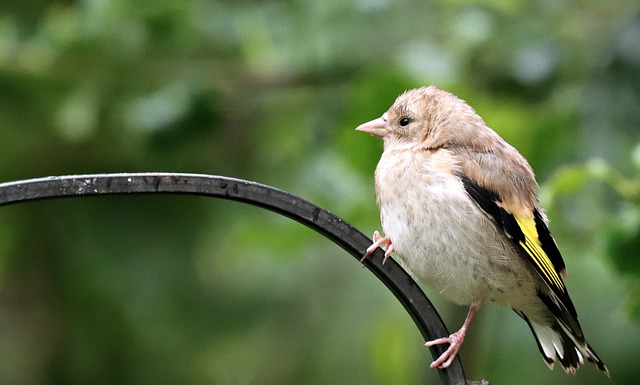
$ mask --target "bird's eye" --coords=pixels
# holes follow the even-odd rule
[[[411,119],[407,117],[402,117],[399,121],[400,126],[407,126],[411,121]]]

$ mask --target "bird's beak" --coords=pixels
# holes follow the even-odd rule
[[[386,136],[388,132],[388,125],[386,120],[382,117],[377,119],[376,119],[360,125],[355,129],[357,130],[377,136],[382,137]]]

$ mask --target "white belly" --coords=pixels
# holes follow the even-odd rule
[[[477,206],[464,190],[461,181],[451,173],[437,173],[427,161],[417,169],[403,168],[388,161],[376,170],[376,181],[383,231],[392,240],[396,253],[412,273],[438,291],[450,301],[461,304],[469,304],[473,302],[491,300],[513,307],[519,307],[526,298],[518,298],[524,286],[524,292],[535,291],[535,282],[524,262],[508,239]]]

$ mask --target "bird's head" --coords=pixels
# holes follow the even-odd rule
[[[440,90],[433,86],[409,90],[400,95],[389,109],[379,118],[358,126],[356,130],[368,133],[383,138],[385,149],[400,147],[412,147],[416,146],[433,149],[449,145],[468,146],[483,142],[480,137],[485,135],[487,128],[484,122],[467,103],[450,93]]]

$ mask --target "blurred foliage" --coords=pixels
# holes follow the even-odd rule
[[[0,7],[0,181],[52,175],[134,171],[177,171],[228,175],[274,185],[302,196],[329,209],[368,233],[379,227],[372,178],[382,143],[352,130],[357,124],[381,115],[401,91],[431,83],[464,97],[487,122],[530,160],[543,186],[543,199],[570,273],[567,280],[588,338],[611,369],[611,382],[587,365],[575,377],[546,369],[526,325],[509,311],[486,305],[474,324],[461,353],[469,379],[488,378],[492,383],[635,384],[640,375],[636,360],[640,352],[640,9],[638,1],[451,1],[331,0],[257,1],[5,0]],[[189,197],[106,197],[2,207],[0,220],[0,384],[372,384],[438,383],[437,373],[427,367],[431,358],[411,320],[384,287],[352,258],[324,238],[287,219],[244,205]],[[428,290],[451,329],[457,329],[467,310],[449,305]]]

